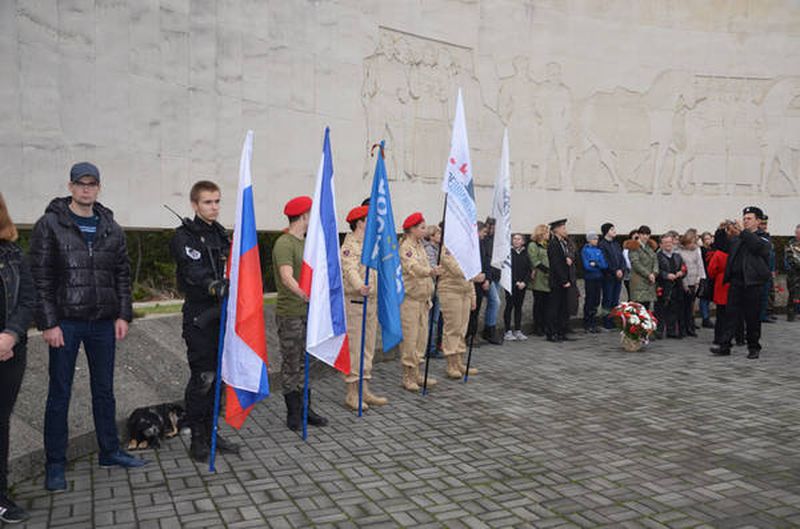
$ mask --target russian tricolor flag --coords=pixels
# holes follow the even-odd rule
[[[240,428],[255,404],[269,395],[267,348],[263,310],[263,293],[254,209],[251,169],[253,141],[253,132],[248,130],[244,143],[241,158],[235,222],[231,255],[228,265],[230,286],[227,301],[222,360],[222,379],[226,385],[226,421],[235,428]]]
[[[326,127],[322,157],[319,168],[304,250],[300,286],[309,297],[309,303],[306,347],[309,354],[345,373],[350,372],[350,356],[346,330],[345,303],[340,262],[337,219],[335,207],[333,178],[334,174],[328,129]]]

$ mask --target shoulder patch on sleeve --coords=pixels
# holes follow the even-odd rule
[[[185,252],[188,257],[193,260],[200,260],[201,256],[201,254],[199,251],[188,246],[185,246]]]

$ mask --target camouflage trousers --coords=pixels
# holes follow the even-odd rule
[[[787,274],[788,307],[791,308],[795,305],[800,304],[800,271],[796,272],[792,271]]]
[[[307,316],[283,316],[275,315],[277,327],[282,361],[281,366],[281,383],[283,395],[296,391],[302,391],[304,384],[304,353],[305,355]]]

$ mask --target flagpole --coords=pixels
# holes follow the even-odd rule
[[[309,396],[309,354],[307,350],[304,355],[304,364],[305,362],[304,377],[303,402],[303,412],[302,437],[303,441],[307,440],[308,420]]]
[[[368,296],[363,296],[362,330],[361,336],[360,351],[359,382],[358,416],[362,418],[363,412],[363,394],[365,351],[366,327],[368,300]],[[365,286],[369,286],[370,269],[366,266]]]
[[[218,417],[220,405],[221,389],[221,381],[222,359],[224,344],[227,314],[227,304],[228,298],[226,294],[222,301],[220,320],[220,326],[217,363],[217,369],[215,383],[215,396],[212,420],[212,431],[209,461],[209,472],[215,473],[215,460],[217,444],[218,422]]]
[[[468,375],[470,367],[475,335],[477,333],[472,333],[470,337],[469,349],[467,359],[463,382],[466,383],[468,382]],[[477,316],[476,321],[477,323]]]
[[[428,321],[429,321],[428,339],[426,343],[425,358],[425,365],[422,392],[423,397],[427,395],[427,386],[430,358],[430,349],[429,345],[433,335],[433,327],[430,323],[433,311],[433,307],[430,308]],[[442,223],[441,242],[438,249],[437,258],[437,265],[438,267],[441,263],[442,250],[444,245],[444,236],[446,227],[445,218],[447,208],[448,194],[445,194],[442,217]],[[434,277],[434,289],[432,299],[433,299],[437,296],[439,275]]]

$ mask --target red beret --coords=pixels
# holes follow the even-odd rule
[[[425,220],[420,212],[415,212],[408,216],[403,223],[403,229],[406,230],[419,224]]]
[[[284,214],[289,217],[293,217],[301,215],[311,209],[312,205],[312,198],[308,196],[300,196],[292,199],[287,202],[284,208]]]
[[[353,222],[366,217],[368,213],[368,206],[359,206],[350,210],[346,218],[347,223]]]

